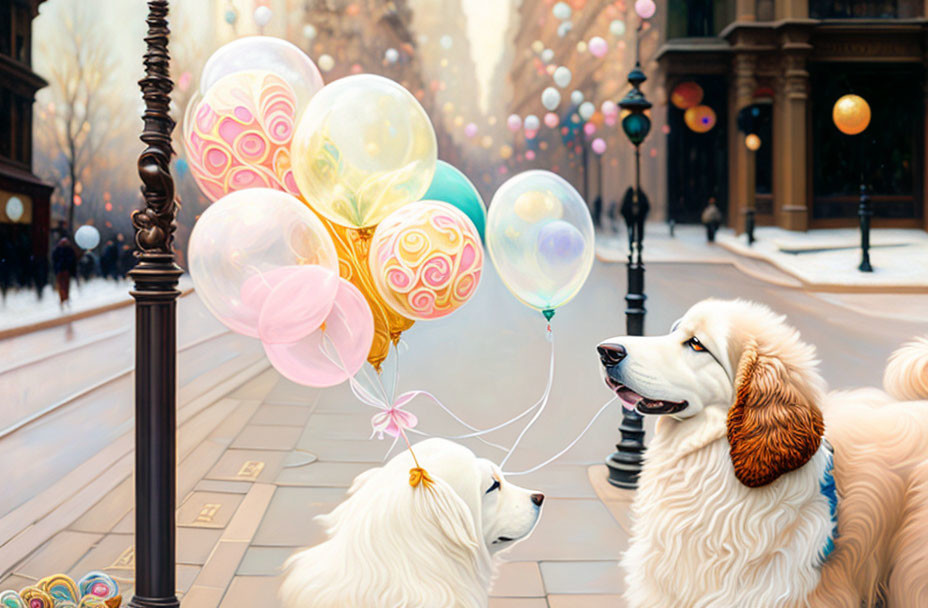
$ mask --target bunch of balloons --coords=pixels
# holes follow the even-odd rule
[[[486,210],[476,188],[458,169],[437,160],[436,135],[427,114],[412,94],[392,80],[369,74],[350,75],[325,86],[314,63],[295,46],[275,38],[256,36],[238,40],[219,49],[204,66],[200,92],[189,105],[183,136],[190,172],[213,203],[200,217],[192,233],[188,253],[191,274],[201,299],[212,313],[234,332],[260,339],[271,363],[288,379],[310,386],[331,386],[353,377],[367,360],[378,371],[390,348],[416,320],[431,320],[451,314],[472,297],[481,277]]]

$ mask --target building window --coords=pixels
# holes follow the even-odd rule
[[[14,23],[13,24],[13,51],[12,56],[17,60],[26,64],[30,64],[31,56],[31,17],[28,5],[16,4],[13,8]]]
[[[818,19],[892,18],[910,18],[919,17],[921,12],[921,0],[811,0],[809,4],[809,11],[810,17]]]
[[[32,104],[31,99],[24,97],[14,96],[15,112],[15,122],[13,130],[13,159],[25,165],[31,166],[31,139],[29,136],[29,128],[32,124]]]
[[[13,6],[10,0],[0,0],[0,54],[10,56],[12,52],[13,10]]]
[[[668,38],[701,37],[710,37],[717,36],[719,32],[733,20],[733,2],[721,0],[671,0],[668,4]]]
[[[847,219],[856,217],[861,180],[870,188],[876,217],[916,219],[922,217],[922,187],[920,170],[924,147],[922,134],[924,117],[923,92],[924,69],[921,65],[865,64],[818,64],[811,67],[812,97],[812,149],[814,205],[813,218],[819,220]],[[855,93],[867,100],[872,112],[871,122],[863,133],[851,137],[838,131],[832,120],[832,112],[835,101],[846,93]]]
[[[4,89],[0,89],[0,157],[8,159],[12,159],[13,133],[15,123],[13,117],[13,96],[11,91]]]

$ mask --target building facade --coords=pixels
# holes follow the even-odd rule
[[[709,197],[717,198],[732,228],[743,230],[745,209],[755,207],[758,223],[799,231],[855,225],[861,183],[871,192],[876,227],[913,227],[928,229],[928,197],[925,190],[926,154],[926,58],[928,54],[928,3],[923,0],[848,1],[804,0],[670,0],[666,5],[666,37],[656,55],[660,84],[669,95],[681,82],[696,82],[704,92],[702,103],[714,108],[717,126],[705,134],[686,128],[683,111],[667,102],[667,211],[670,220],[696,222]],[[860,135],[844,135],[831,120],[834,103],[844,94],[856,94],[868,101],[873,118]],[[737,116],[747,107],[755,118],[751,130],[762,140],[756,153],[745,146],[746,131]]]
[[[0,256],[11,262],[11,266],[24,269],[31,268],[30,258],[46,258],[49,245],[49,207],[52,188],[35,176],[32,170],[32,115],[35,92],[48,84],[31,70],[31,33],[32,21],[42,0],[0,0]]]

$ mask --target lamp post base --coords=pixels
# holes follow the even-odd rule
[[[644,442],[643,416],[636,411],[623,409],[623,418],[619,428],[621,435],[621,441],[616,446],[617,451],[607,458],[606,462],[609,472],[608,482],[612,485],[624,489],[636,489],[640,472],[643,464]]]
[[[865,184],[861,184],[860,189],[860,201],[858,213],[860,223],[862,260],[858,268],[862,272],[872,272],[873,269],[870,263],[869,248],[870,250],[870,230],[871,218],[873,214],[870,198],[867,192]]]
[[[176,596],[172,596],[167,598],[155,598],[141,597],[137,595],[131,599],[128,605],[129,608],[179,608],[180,603]]]

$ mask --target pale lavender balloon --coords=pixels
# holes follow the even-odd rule
[[[346,280],[339,278],[339,285],[332,310],[324,322],[324,326],[297,342],[288,344],[263,344],[266,355],[277,371],[293,382],[314,387],[327,387],[339,384],[358,372],[366,360],[374,335],[374,320],[368,303],[359,290]]]
[[[649,19],[656,13],[656,4],[651,0],[637,0],[634,8],[639,17],[643,19]]]
[[[589,40],[588,47],[590,51],[595,57],[600,58],[606,55],[608,51],[608,43],[601,37],[597,36]]]
[[[266,343],[293,343],[305,337],[320,327],[332,310],[339,283],[337,273],[318,265],[287,266],[280,279],[263,301],[258,320],[258,328],[259,338]]]
[[[477,134],[478,128],[475,123],[468,123],[465,127],[464,132],[467,137],[473,137]]]
[[[539,258],[542,263],[542,268],[547,267],[551,269],[570,267],[577,263],[584,251],[584,238],[578,229],[570,223],[562,220],[556,220],[543,225],[539,231],[537,239]]]
[[[507,125],[508,129],[512,132],[517,132],[522,126],[522,121],[521,117],[517,114],[513,114],[508,117],[507,121]]]
[[[591,147],[594,153],[598,155],[602,155],[607,149],[607,145],[605,141],[601,138],[597,138],[592,141]]]

